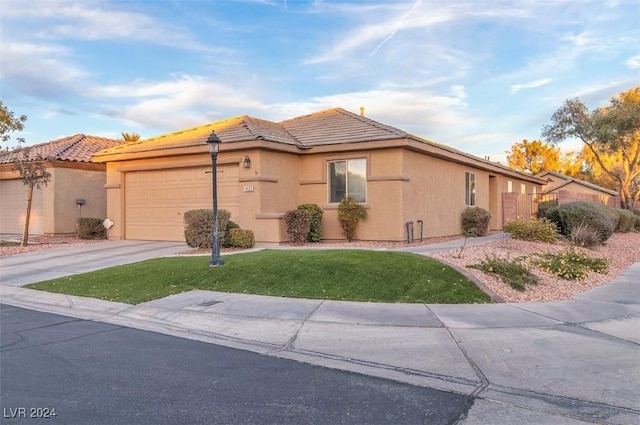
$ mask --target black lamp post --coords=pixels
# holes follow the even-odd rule
[[[219,225],[218,220],[217,189],[217,157],[219,150],[221,141],[213,130],[206,141],[211,156],[212,166],[212,183],[213,205],[213,232],[212,251],[210,263],[210,267],[215,267],[223,264],[220,254]]]

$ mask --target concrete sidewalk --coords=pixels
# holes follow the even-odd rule
[[[611,283],[584,293],[572,301],[520,304],[448,305],[364,303],[283,298],[202,291],[192,291],[133,306],[125,304],[37,291],[10,285],[0,285],[0,303],[168,334],[256,352],[263,354],[450,391],[473,395],[476,400],[463,424],[521,423],[526,424],[584,424],[589,423],[640,424],[640,263],[636,263]],[[12,282],[18,281],[19,269],[12,269]],[[162,247],[174,252],[181,247]]]

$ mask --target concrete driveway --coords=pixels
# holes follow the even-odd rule
[[[161,242],[119,240],[115,241],[108,241],[42,250],[21,254],[0,257],[0,284],[6,285],[19,286],[50,279],[87,272],[123,264],[132,263],[173,254],[190,249],[184,242]]]

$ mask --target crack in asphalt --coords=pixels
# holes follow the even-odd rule
[[[21,330],[11,333],[17,336],[19,340],[9,344],[0,347],[0,352],[18,351],[29,348],[46,346],[61,343],[82,339],[86,337],[123,329],[127,328],[123,326],[111,325],[115,328],[102,330],[68,338],[60,339],[53,341],[11,348],[16,345],[21,343],[30,341],[30,338],[23,334],[37,330],[46,329],[78,322],[87,322],[91,320],[78,319],[72,320]]]

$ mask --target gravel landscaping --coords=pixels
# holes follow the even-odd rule
[[[530,286],[523,292],[515,290],[495,276],[467,267],[479,263],[489,255],[508,259],[548,252],[552,253],[566,251],[570,246],[565,243],[552,244],[529,242],[511,239],[488,243],[480,246],[465,248],[459,257],[459,250],[447,251],[430,254],[431,257],[463,268],[470,274],[482,282],[490,289],[507,302],[543,302],[573,299],[577,294],[611,281],[622,271],[636,262],[640,261],[640,233],[615,233],[604,246],[593,249],[578,249],[593,257],[599,257],[608,259],[609,268],[607,274],[589,273],[586,279],[581,281],[569,281],[533,268],[532,270],[539,280],[538,286]]]

